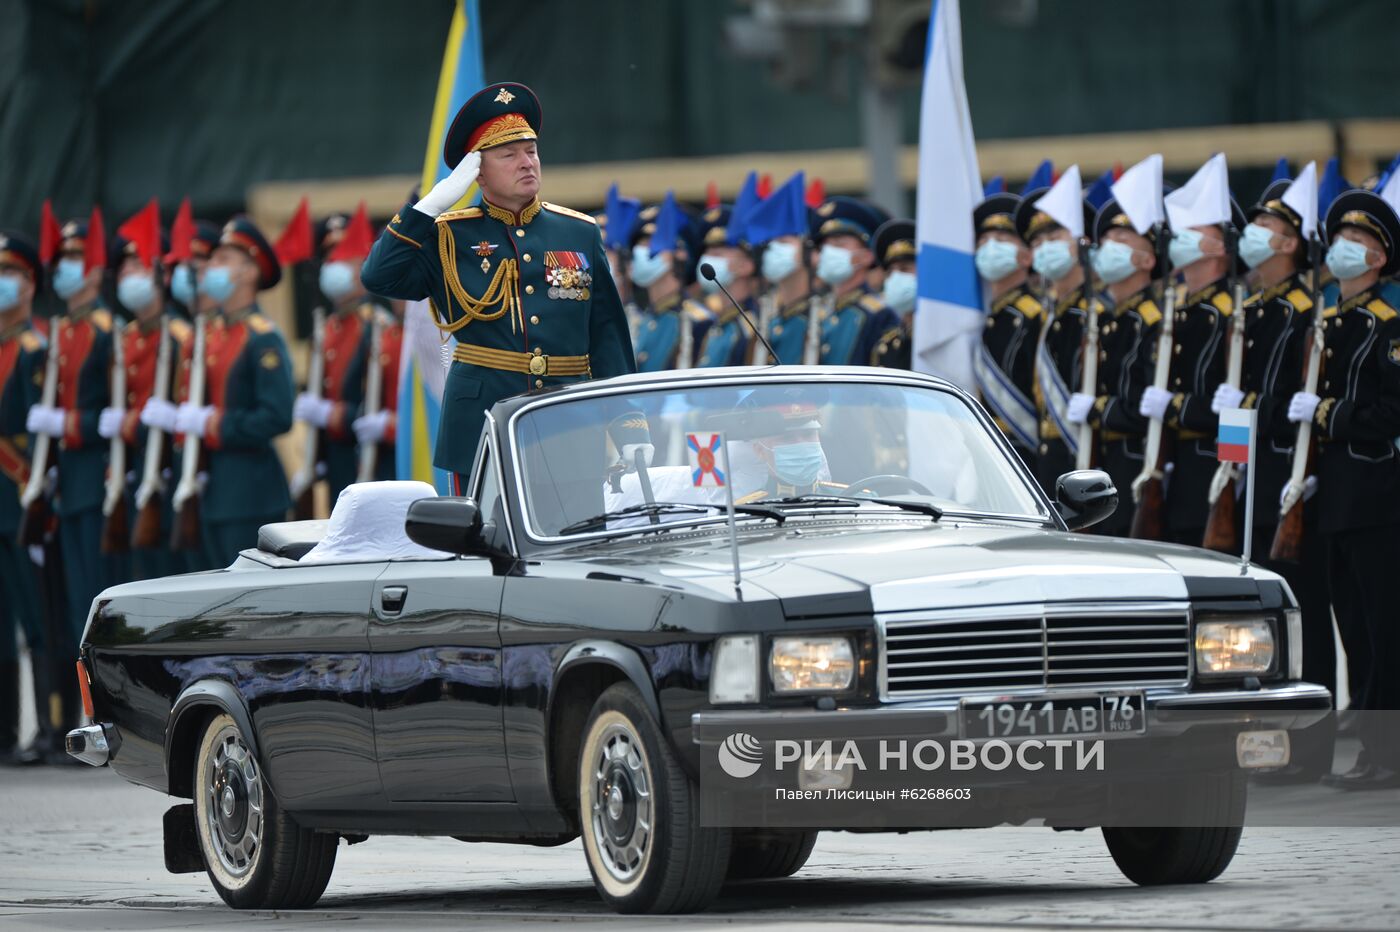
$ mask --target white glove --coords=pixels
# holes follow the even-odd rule
[[[1072,393],[1068,401],[1067,408],[1067,418],[1071,423],[1082,424],[1086,422],[1096,400],[1094,396],[1080,393]]]
[[[1300,423],[1311,421],[1321,400],[1318,395],[1306,392],[1297,392],[1291,398],[1287,413],[1288,420]]]
[[[172,403],[166,400],[153,397],[147,401],[142,409],[140,417],[141,423],[148,427],[171,433],[175,430],[177,407]]]
[[[481,152],[471,152],[466,155],[451,174],[438,183],[414,205],[413,209],[435,219],[441,214],[452,208],[467,192],[478,176],[481,162]]]
[[[294,401],[293,415],[295,419],[305,422],[317,428],[324,428],[327,424],[335,403],[327,399],[315,397],[307,393],[300,393]]]
[[[1244,393],[1238,389],[1231,386],[1226,383],[1221,383],[1217,388],[1212,400],[1211,407],[1212,412],[1218,414],[1223,410],[1239,408],[1244,398]]]
[[[389,414],[388,410],[381,410],[377,412],[356,418],[352,423],[352,428],[359,442],[366,445],[379,442],[383,438],[386,431]]]
[[[65,431],[66,410],[52,407],[39,404],[30,407],[26,420],[26,431],[35,434],[45,434],[54,438],[61,438]]]
[[[207,428],[208,422],[215,412],[215,406],[202,406],[187,402],[180,405],[177,410],[174,425],[174,432],[203,438]]]
[[[126,413],[124,409],[110,407],[102,409],[99,416],[98,431],[100,436],[105,439],[110,439],[120,432],[123,420]]]
[[[1306,476],[1303,485],[1303,500],[1306,501],[1311,499],[1316,493],[1318,486],[1318,480],[1316,476]],[[1280,492],[1280,507],[1283,507],[1286,503],[1290,483],[1286,482]]]
[[[1145,389],[1140,401],[1139,410],[1139,415],[1155,420],[1162,420],[1173,398],[1172,393],[1154,386],[1149,386]]]
[[[637,450],[642,452],[644,464],[649,468],[652,464],[654,456],[654,446],[649,443],[623,444],[621,451],[621,459],[629,469],[635,467]]]

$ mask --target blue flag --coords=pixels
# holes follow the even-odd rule
[[[608,190],[605,206],[606,225],[605,246],[611,249],[626,249],[629,237],[641,209],[640,200],[620,195],[618,186],[615,182]]]
[[[1113,169],[1108,169],[1089,187],[1085,194],[1085,199],[1097,212],[1112,196],[1112,185],[1115,179]]]
[[[1053,163],[1050,159],[1046,159],[1041,162],[1023,188],[1020,194],[1024,194],[1038,189],[1049,187],[1054,181]]]
[[[1291,180],[1290,168],[1286,157],[1280,157],[1277,162],[1269,184],[1281,180]]]
[[[805,201],[805,172],[799,171],[766,199],[757,204],[749,213],[744,225],[744,232],[748,242],[757,245],[785,235],[805,236],[808,231],[807,207]]]
[[[757,192],[758,177],[756,171],[749,171],[732,207],[728,229],[728,244],[739,245],[750,242],[747,232],[748,219],[750,214],[761,201]]]
[[[995,194],[1006,192],[1006,184],[1004,176],[1000,175],[995,175],[983,185],[984,196],[990,197]]]
[[[682,231],[689,223],[689,219],[679,206],[672,190],[668,190],[658,212],[655,222],[655,231],[649,245],[652,254],[676,250],[677,241],[682,238]]]

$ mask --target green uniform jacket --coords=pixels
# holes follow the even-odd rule
[[[434,220],[407,204],[382,234],[362,268],[362,283],[374,294],[409,300],[430,299],[441,322],[453,328],[459,343],[490,350],[545,356],[589,356],[588,374],[529,373],[453,361],[446,383],[434,462],[440,468],[461,473],[469,471],[480,436],[485,410],[504,397],[590,378],[604,378],[636,371],[626,320],[595,221],[586,215],[536,200],[517,216],[490,204],[446,213]],[[468,311],[463,296],[477,306]]]
[[[26,421],[29,408],[40,400],[46,357],[44,340],[32,327],[28,320],[0,336],[0,534],[13,538],[17,533],[21,514],[19,497],[23,490],[21,482],[27,473],[30,459],[31,439],[26,430]]]

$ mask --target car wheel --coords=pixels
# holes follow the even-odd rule
[[[325,890],[334,865],[338,835],[303,830],[282,811],[269,791],[258,762],[233,718],[221,713],[207,725],[196,757],[193,783],[197,834],[208,876],[222,899],[234,908],[299,908],[312,906]]]
[[[1122,873],[1134,883],[1145,886],[1209,882],[1219,876],[1231,863],[1241,837],[1246,801],[1246,785],[1243,773],[1233,772],[1185,781],[1169,790],[1185,809],[1175,810],[1190,812],[1204,824],[1198,827],[1135,828],[1131,827],[1103,828],[1103,834],[1109,851]]]
[[[819,833],[815,831],[793,830],[746,830],[733,832],[733,836],[727,877],[732,880],[773,879],[791,876],[805,865],[814,847]]]
[[[621,913],[681,913],[701,910],[715,898],[724,880],[730,849],[730,831],[700,825],[697,787],[681,768],[636,689],[628,683],[610,686],[595,702],[585,727],[579,762],[579,812],[587,863],[601,897]]]

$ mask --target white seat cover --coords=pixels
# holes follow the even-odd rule
[[[299,564],[373,562],[408,559],[447,559],[451,555],[423,547],[411,541],[405,531],[406,514],[411,502],[438,495],[432,485],[418,481],[381,481],[350,484],[342,491],[333,508],[324,539],[300,559]]]

